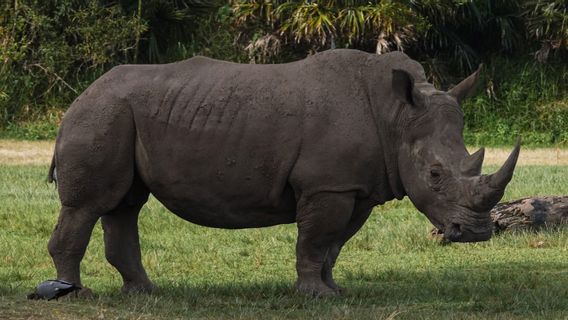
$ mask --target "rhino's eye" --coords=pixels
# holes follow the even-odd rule
[[[431,170],[430,173],[431,178],[434,179],[439,179],[441,175],[441,173],[439,171],[435,170]]]
[[[440,164],[435,164],[430,167],[430,175],[431,179],[436,180],[440,179],[440,178],[442,174],[442,168]]]
[[[440,166],[434,165],[436,166],[432,166],[430,170],[430,181],[431,187],[435,189],[439,189],[439,184],[441,181],[442,173],[442,169]]]

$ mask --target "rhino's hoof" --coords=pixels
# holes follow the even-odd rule
[[[334,291],[338,294],[344,294],[346,290],[338,285],[333,281],[325,281],[325,284]]]
[[[82,288],[72,292],[58,299],[62,300],[81,299],[89,300],[94,299],[95,295],[91,289],[86,287],[82,287]]]
[[[298,293],[318,298],[321,298],[337,296],[340,293],[333,289],[332,289],[323,283],[297,283],[295,287]]]
[[[157,287],[152,283],[125,283],[121,289],[122,293],[127,294],[149,294],[153,293],[157,291]]]
[[[346,293],[346,289],[342,287],[338,286],[335,286],[333,289],[337,294],[342,295]]]

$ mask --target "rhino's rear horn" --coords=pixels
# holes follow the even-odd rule
[[[476,176],[480,174],[484,158],[485,149],[482,148],[465,158],[461,162],[461,171],[463,175],[468,176]]]

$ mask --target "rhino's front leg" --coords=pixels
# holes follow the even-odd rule
[[[337,294],[335,290],[326,284],[322,278],[322,272],[326,259],[334,245],[341,239],[351,218],[354,205],[355,193],[319,193],[308,198],[301,198],[298,204],[297,224],[298,228],[298,238],[296,250],[297,254],[297,266],[298,279],[295,287],[299,292],[317,296],[327,296]]]
[[[329,250],[323,265],[321,276],[325,284],[336,292],[341,293],[343,292],[343,288],[336,284],[335,279],[334,281],[332,272],[336,261],[342,248],[343,244],[342,242],[338,242],[333,244]]]
[[[338,242],[334,243],[328,252],[322,271],[322,280],[331,288],[340,293],[344,291],[343,289],[335,283],[332,272],[336,261],[344,244],[353,237],[353,235],[357,233],[366,221],[372,211],[373,205],[362,203],[355,206],[352,217]]]

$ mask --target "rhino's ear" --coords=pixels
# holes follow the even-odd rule
[[[392,69],[392,89],[394,94],[396,98],[409,104],[413,105],[413,93],[412,95],[414,84],[414,80],[412,76],[407,71],[399,69]]]
[[[472,74],[458,84],[456,86],[449,90],[449,94],[455,97],[460,104],[466,98],[471,96],[475,91],[483,64],[480,64],[477,70]]]

